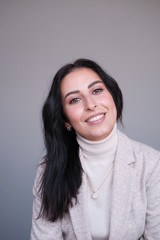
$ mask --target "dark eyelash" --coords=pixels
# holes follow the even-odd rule
[[[99,89],[95,89],[93,92],[94,94],[102,92],[104,90],[101,88],[97,88]]]
[[[72,99],[69,103],[72,104],[76,103],[81,99],[77,98]]]

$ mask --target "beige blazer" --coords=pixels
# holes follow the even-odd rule
[[[113,175],[112,200],[110,222],[110,231],[108,240],[160,240],[160,152],[140,143],[133,141],[120,132],[118,132],[119,138],[117,151],[115,161],[115,165]],[[83,177],[83,183],[79,190],[78,199],[78,204],[74,204],[69,213],[60,221],[53,223],[48,222],[43,219],[36,220],[40,207],[41,201],[37,193],[39,176],[41,175],[42,167],[39,167],[33,191],[34,195],[32,225],[31,240],[92,240],[87,219],[87,203],[86,194],[87,183],[85,175]]]

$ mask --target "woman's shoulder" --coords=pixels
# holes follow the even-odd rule
[[[160,168],[160,151],[158,151],[152,147],[140,142],[133,140],[121,132],[120,131],[118,132],[119,138],[119,143],[120,147],[124,152],[127,147],[129,153],[131,154],[133,159],[134,159],[135,167],[139,173],[143,174],[143,176],[149,176],[156,167]]]
[[[148,145],[138,141],[134,140],[123,133],[119,131],[118,130],[118,134],[121,142],[122,141],[123,141],[123,145],[128,145],[132,148],[133,152],[138,154],[139,153],[143,153],[145,156],[152,157],[160,158],[160,151],[159,151]]]
[[[40,188],[43,175],[43,174],[45,170],[46,163],[45,162],[45,157],[41,158],[38,164],[35,178],[34,183],[33,189],[33,193],[34,195],[37,194],[39,195],[39,190]]]

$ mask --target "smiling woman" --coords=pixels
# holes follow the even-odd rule
[[[65,114],[68,120],[65,124],[66,126],[73,127],[75,131],[83,137],[89,140],[100,140],[106,137],[112,130],[115,124],[117,117],[117,113],[115,104],[113,99],[110,93],[103,82],[100,78],[98,74],[92,70],[87,68],[82,68],[73,71],[65,76],[61,84],[61,88],[62,104]]]
[[[61,68],[55,76],[48,96],[43,107],[43,111],[44,135],[47,155],[42,159],[38,169],[33,190],[34,195],[31,240],[83,240],[123,240],[136,240],[141,239],[152,240],[150,239],[158,240],[160,235],[160,153],[146,145],[133,141],[119,131],[116,122],[122,120],[123,99],[121,91],[116,81],[111,77],[96,63],[90,60],[84,59],[79,59],[72,64],[68,64]]]

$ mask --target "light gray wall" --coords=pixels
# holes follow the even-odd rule
[[[86,0],[44,0],[0,0],[0,7],[0,81],[0,159],[1,163],[0,172],[0,213],[1,223],[0,238],[6,240],[29,239],[31,223],[32,193],[32,187],[37,163],[43,154],[44,150],[41,128],[41,119],[40,114],[42,104],[47,94],[52,78],[60,66],[79,57],[91,58],[99,63],[118,81],[124,95],[124,126],[122,130],[132,138],[150,145],[160,151],[160,111],[159,107],[160,99],[160,75],[159,71],[160,57],[160,1],[156,0]]]

